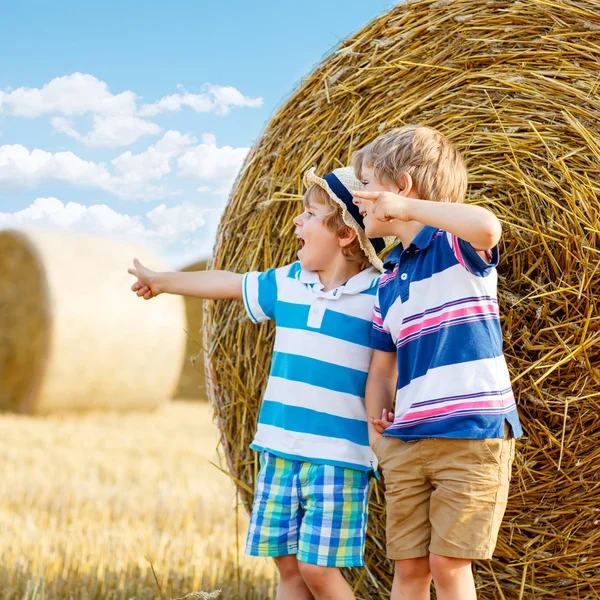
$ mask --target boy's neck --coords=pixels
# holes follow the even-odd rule
[[[360,267],[357,263],[350,262],[340,255],[339,259],[333,260],[324,270],[317,271],[320,281],[323,286],[323,292],[327,292],[336,288],[344,284],[350,279],[362,271]]]
[[[417,221],[410,221],[406,222],[399,222],[394,224],[393,234],[402,244],[405,249],[410,245],[425,226],[424,224]]]

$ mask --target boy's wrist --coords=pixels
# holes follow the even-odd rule
[[[423,210],[418,210],[424,208],[426,201],[411,198],[403,197],[403,206],[402,215],[406,221],[416,221],[423,222],[422,219],[426,216],[423,214]]]
[[[151,277],[150,283],[152,288],[158,293],[169,293],[168,277],[168,273],[156,272]]]

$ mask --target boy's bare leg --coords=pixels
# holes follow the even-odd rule
[[[429,557],[422,557],[420,558],[408,559],[395,561],[395,569],[392,589],[390,600],[430,600],[430,586],[432,578],[429,563]]]
[[[476,600],[476,590],[471,565],[471,560],[440,556],[435,554],[430,554],[430,566],[434,582],[438,600]]]
[[[278,556],[275,559],[280,575],[277,593],[276,600],[314,600],[314,597],[303,579],[299,569],[299,563],[295,555]]]
[[[299,565],[302,576],[314,596],[315,600],[355,600],[355,596],[350,586],[343,576],[339,568],[321,566],[300,562]]]

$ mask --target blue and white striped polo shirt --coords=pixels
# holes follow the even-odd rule
[[[398,378],[394,424],[386,430],[386,435],[393,435],[407,441],[433,437],[467,438],[476,439],[503,437],[505,419],[510,423],[515,438],[522,434],[509,374],[502,349],[502,340],[497,295],[497,280],[498,248],[491,250],[489,265],[471,245],[447,232],[426,226],[422,229],[407,249],[399,245],[389,255],[385,265],[388,270],[381,278],[374,311],[372,340],[374,349],[397,352]]]
[[[363,271],[338,288],[324,293],[317,273],[305,271],[296,262],[285,267],[246,274],[243,283],[243,295],[245,307],[252,321],[256,323],[270,319],[275,319],[276,330],[271,369],[259,416],[257,431],[251,447],[259,451],[266,450],[282,457],[322,464],[331,464],[363,470],[376,468],[376,460],[369,445],[364,396],[368,371],[372,355],[371,340],[372,317],[379,274],[373,267]]]

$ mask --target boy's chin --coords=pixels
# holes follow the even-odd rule
[[[311,271],[316,270],[313,263],[314,261],[298,255],[298,259],[303,270],[307,271]]]
[[[311,257],[304,254],[302,250],[297,253],[297,257],[303,270],[308,271],[317,271],[323,268],[321,264],[320,264],[319,260],[311,259]]]
[[[384,237],[384,235],[388,235],[390,234],[385,234],[380,231],[379,228],[375,227],[371,227],[367,226],[366,228],[365,226],[365,233],[368,238],[371,239],[382,237]]]

